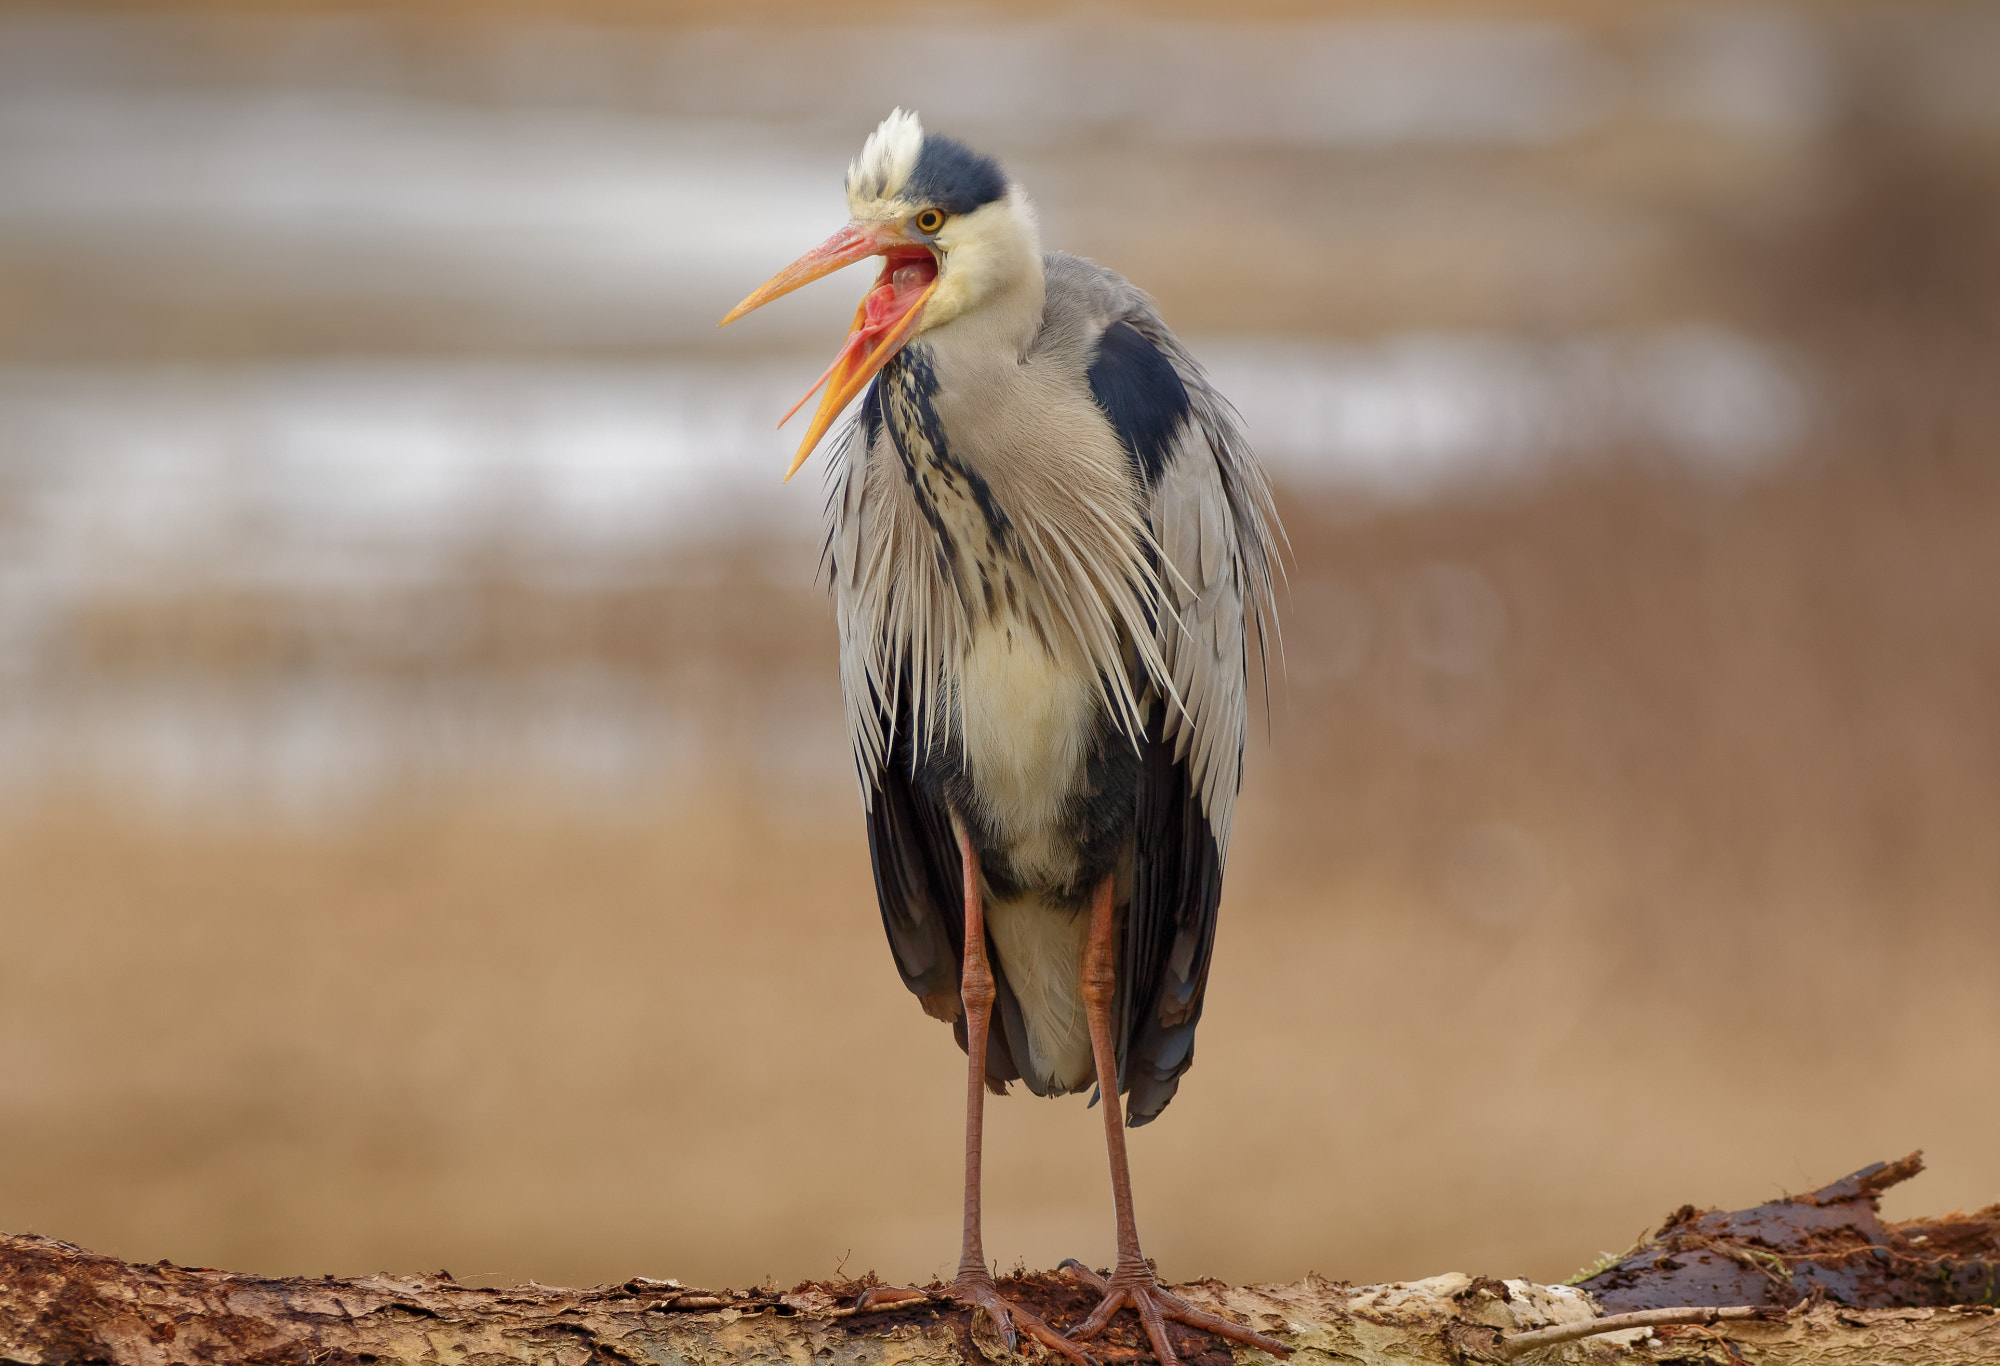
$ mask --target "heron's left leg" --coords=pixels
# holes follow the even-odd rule
[[[1085,1322],[1070,1333],[1073,1338],[1089,1339],[1102,1332],[1118,1309],[1129,1304],[1139,1315],[1160,1366],[1178,1366],[1178,1358],[1167,1336],[1165,1321],[1169,1319],[1283,1356],[1291,1350],[1274,1339],[1189,1304],[1161,1288],[1142,1254],[1136,1230],[1110,1020],[1116,990],[1115,933],[1112,878],[1107,877],[1094,894],[1082,975],[1082,987],[1104,1117],[1116,1219],[1117,1263],[1108,1282],[1073,1260],[1062,1264],[1103,1292],[1104,1298]]]
[[[963,885],[963,935],[961,999],[966,1021],[968,1069],[964,1193],[961,1262],[946,1297],[987,1315],[1010,1350],[1017,1346],[1017,1328],[1042,1345],[1070,1359],[1074,1366],[1097,1366],[1092,1357],[1029,1310],[1002,1297],[983,1253],[981,1195],[984,1102],[987,1089],[986,1058],[997,985],[988,960],[980,866],[969,833],[959,830]],[[854,1311],[865,1312],[932,1296],[916,1289],[880,1288],[864,1292]]]

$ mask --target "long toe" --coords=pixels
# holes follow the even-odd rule
[[[1101,1333],[1118,1310],[1128,1305],[1138,1314],[1160,1366],[1179,1366],[1179,1359],[1164,1325],[1169,1320],[1283,1357],[1289,1355],[1292,1349],[1273,1338],[1211,1312],[1193,1306],[1159,1286],[1148,1270],[1130,1271],[1120,1268],[1108,1282],[1074,1261],[1065,1262],[1061,1268],[1101,1291],[1103,1298],[1089,1317],[1071,1333],[1074,1338],[1087,1341]]]
[[[979,1281],[960,1281],[952,1286],[951,1295],[957,1301],[987,1314],[1010,1350],[1016,1347],[1018,1330],[1045,1348],[1061,1354],[1077,1366],[1098,1366],[1096,1360],[1082,1347],[1059,1333],[1033,1312],[1003,1297],[991,1280]]]
[[[1276,1339],[1216,1314],[1196,1307],[1153,1284],[1140,1293],[1154,1304],[1162,1317],[1282,1357],[1289,1356],[1292,1349]]]

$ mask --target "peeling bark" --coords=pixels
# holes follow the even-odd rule
[[[362,1366],[406,1362],[440,1366],[588,1366],[608,1362],[703,1366],[785,1362],[803,1366],[957,1366],[982,1359],[1004,1366],[1011,1354],[964,1310],[926,1302],[885,1314],[853,1315],[841,1309],[844,1286],[803,1286],[791,1293],[707,1291],[646,1279],[591,1289],[464,1287],[447,1277],[271,1278],[161,1264],[136,1266],[46,1238],[0,1235],[0,1362],[29,1366],[295,1363],[299,1366]],[[1186,1298],[1240,1318],[1294,1346],[1293,1366],[1391,1362],[1467,1366],[1510,1359],[1506,1335],[1594,1319],[1598,1310],[1580,1290],[1451,1274],[1405,1284],[1358,1288],[1313,1278],[1292,1285],[1235,1287],[1205,1281],[1174,1288]],[[1759,1321],[1635,1329],[1536,1349],[1514,1359],[1550,1363],[1802,1363],[1892,1362],[1936,1366],[2000,1360],[2000,1316],[1990,1307],[1855,1310],[1822,1303]],[[1188,1355],[1203,1366],[1266,1361],[1264,1354],[1197,1335]],[[1050,1273],[1005,1288],[1031,1302],[1063,1298],[1067,1280]],[[1106,1363],[1134,1360],[1142,1353],[1113,1341],[1101,1354]]]

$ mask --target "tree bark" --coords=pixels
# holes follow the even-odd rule
[[[793,1290],[707,1291],[648,1279],[589,1289],[465,1287],[445,1275],[346,1279],[273,1278],[161,1264],[132,1265],[45,1237],[0,1235],[0,1362],[29,1366],[295,1363],[299,1366],[361,1366],[405,1362],[436,1366],[590,1366],[611,1362],[668,1366],[915,1366],[957,1366],[982,1359],[1004,1366],[1012,1357],[979,1320],[951,1305],[921,1302],[886,1313],[856,1315],[841,1306],[856,1287],[820,1285]],[[1458,1366],[1516,1360],[1540,1363],[1818,1363],[1885,1362],[1940,1366],[2000,1360],[2000,1317],[1991,1306],[1862,1311],[1828,1304],[1764,1310],[1765,1318],[1700,1326],[1642,1327],[1516,1352],[1507,1336],[1596,1318],[1597,1308],[1580,1290],[1449,1274],[1411,1283],[1354,1287],[1313,1278],[1291,1285],[1234,1287],[1204,1281],[1174,1288],[1183,1297],[1243,1320],[1293,1346],[1295,1366],[1347,1363]],[[1264,1354],[1191,1334],[1186,1355],[1201,1366],[1265,1360]],[[1002,1287],[1043,1305],[1073,1292],[1070,1280],[1049,1272]],[[1099,1354],[1108,1366],[1144,1355],[1113,1340]]]

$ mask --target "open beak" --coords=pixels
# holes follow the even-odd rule
[[[863,228],[850,225],[773,277],[721,320],[721,326],[811,281],[872,255],[886,257],[875,286],[864,296],[846,340],[831,366],[780,422],[788,421],[823,385],[826,389],[804,440],[784,479],[794,475],[838,416],[910,338],[939,278],[936,258],[927,247],[911,243],[896,228]]]

